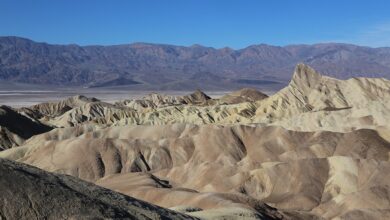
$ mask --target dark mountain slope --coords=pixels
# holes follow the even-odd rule
[[[121,86],[128,85],[135,88],[160,89],[195,89],[189,87],[193,81],[196,86],[202,85],[206,88],[236,88],[248,85],[259,87],[282,87],[279,83],[286,84],[297,62],[303,62],[328,75],[342,79],[359,76],[390,78],[390,48],[372,48],[346,44],[339,44],[333,43],[309,45],[293,45],[281,47],[262,44],[254,45],[238,50],[227,48],[217,49],[196,45],[189,47],[155,44],[138,43],[125,45],[105,46],[53,45],[43,43],[38,43],[27,39],[15,37],[0,37],[0,79],[4,81],[11,81],[28,83],[85,86]]]
[[[0,179],[0,218],[3,219],[195,219],[195,218],[153,205],[98,186],[67,175],[54,174],[26,165],[4,159],[0,159],[0,172],[2,176]]]
[[[7,106],[0,106],[0,151],[6,149],[22,144],[25,140],[35,135],[43,133],[51,130],[52,128],[39,122],[39,121],[33,119],[19,113],[13,109]]]

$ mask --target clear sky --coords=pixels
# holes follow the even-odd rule
[[[322,42],[343,42],[376,47],[383,46],[390,46],[390,0],[255,0],[140,0],[136,1],[114,0],[107,1],[91,0],[0,0],[0,36],[20,36],[43,42],[65,44],[74,43],[82,45],[99,44],[103,45],[120,44],[136,42],[163,43],[188,46],[194,44],[198,44],[220,48],[227,46],[234,48],[242,48],[252,44],[258,44],[263,43],[275,45],[300,44],[310,44]]]

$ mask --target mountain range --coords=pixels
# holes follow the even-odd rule
[[[375,48],[365,47],[348,44],[330,43],[307,45],[272,46],[264,44],[252,45],[242,49],[222,48],[218,49],[196,45],[190,47],[159,44],[138,43],[109,46],[54,45],[36,42],[28,39],[17,37],[0,37],[0,80],[7,83],[12,82],[43,85],[67,86],[128,88],[142,90],[189,90],[199,88],[209,90],[227,90],[235,88],[251,87],[277,90],[287,85],[296,64],[302,62],[329,76],[343,79],[362,76],[390,78],[390,47]]]

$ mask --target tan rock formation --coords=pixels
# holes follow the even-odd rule
[[[61,102],[43,104],[19,110],[28,120],[36,123],[57,126],[54,130],[30,138],[19,146],[0,152],[0,156],[32,165],[51,172],[71,175],[137,198],[196,217],[211,219],[262,219],[266,218],[303,219],[390,219],[390,199],[389,195],[390,177],[390,81],[383,79],[355,78],[347,80],[340,80],[324,76],[304,64],[298,64],[288,87],[268,97],[259,91],[245,89],[212,99],[200,91],[186,96],[171,96],[152,94],[138,100],[128,100],[114,104],[105,103],[94,99],[75,97]]]

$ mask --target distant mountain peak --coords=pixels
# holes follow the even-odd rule
[[[206,47],[200,44],[194,44],[189,47],[194,48],[203,48]]]
[[[24,38],[12,37],[0,37],[0,82],[18,82],[31,84],[67,86],[113,87],[120,86],[130,89],[159,90],[193,90],[197,88],[212,90],[233,90],[244,87],[255,87],[262,90],[274,91],[289,83],[295,65],[299,62],[304,62],[321,72],[332,77],[343,79],[355,77],[378,77],[390,78],[390,48],[372,48],[353,45],[330,43],[326,44],[278,46],[259,44],[236,50],[229,47],[217,49],[196,44],[188,47],[163,44],[143,43],[109,46],[91,46],[55,45],[35,42]],[[294,78],[305,78],[303,72]],[[305,70],[305,68],[297,68],[298,72]]]

